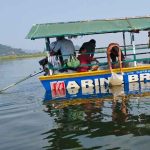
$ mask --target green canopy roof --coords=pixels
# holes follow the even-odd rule
[[[50,37],[50,38],[64,35],[65,36],[73,36],[82,35],[101,34],[106,33],[123,32],[135,30],[149,30],[150,28],[150,16],[145,16],[147,17],[140,17],[128,18],[110,19],[97,20],[85,21],[70,22],[56,23],[37,24],[32,27],[26,38],[30,39],[34,39]]]

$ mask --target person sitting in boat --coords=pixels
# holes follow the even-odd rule
[[[80,48],[80,56],[79,54],[78,58],[80,62],[80,65],[77,69],[78,72],[85,72],[91,70],[93,71],[98,69],[99,66],[97,65],[98,66],[93,65],[95,66],[91,66],[91,62],[94,61],[96,61],[96,59],[92,57],[88,54],[86,49],[85,49],[83,46],[81,50]]]
[[[75,48],[73,42],[71,40],[67,39],[63,36],[60,36],[55,39],[58,39],[54,42],[53,42],[50,44],[51,54],[54,54],[59,55],[60,61],[63,67],[64,64],[68,59],[70,55],[74,55],[75,53]]]
[[[93,39],[90,40],[90,41],[83,43],[83,44],[80,49],[79,52],[80,54],[82,50],[85,49],[86,49],[87,54],[91,57],[91,60],[94,56],[94,54],[96,45],[96,41]]]
[[[41,65],[44,72],[44,76],[48,75],[49,74],[48,63],[48,57],[46,57],[42,59],[39,61],[40,66]]]
[[[107,53],[110,57],[112,62],[112,68],[117,68],[118,67],[116,63],[118,62],[119,58],[119,51],[120,47],[119,44],[115,43],[110,43],[107,49]],[[122,61],[126,60],[125,59],[124,55],[120,49],[121,55],[120,53],[121,59],[120,57],[121,61]],[[110,64],[110,60],[108,58],[108,64]],[[123,68],[124,67],[124,63],[122,63]],[[118,61],[117,59],[118,56]]]

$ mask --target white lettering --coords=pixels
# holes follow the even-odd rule
[[[81,80],[82,94],[93,94],[94,93],[94,89],[93,86],[94,88],[93,81],[93,80]]]
[[[149,80],[150,80],[150,74],[148,73],[144,73],[146,74],[140,74],[140,81]]]
[[[105,83],[109,84],[109,77],[108,79],[104,78],[103,78],[98,79],[100,80],[100,85],[105,85]]]
[[[128,75],[128,82],[134,82],[138,81],[138,75],[134,74],[136,75]]]
[[[80,86],[74,81],[69,81],[67,87],[67,89],[72,89],[77,88],[75,89],[80,89]]]
[[[94,79],[95,83],[95,86],[99,86],[99,80],[98,79]]]
[[[148,91],[149,93],[150,82],[145,82],[147,83],[141,82],[140,81],[141,92],[145,91],[143,92]]]
[[[71,89],[67,89],[68,93],[68,94],[73,95],[77,94],[79,92],[79,88],[73,88]]]
[[[110,93],[109,88],[104,87],[106,86],[101,86],[101,93]]]
[[[99,80],[97,79],[93,80],[95,81],[95,93],[98,94],[100,92],[99,87]]]
[[[136,81],[135,83],[130,83],[129,86],[129,91],[135,91],[139,89],[139,83],[138,85]]]
[[[68,93],[71,94],[77,94],[79,92],[80,86],[74,81],[69,81],[67,87]]]

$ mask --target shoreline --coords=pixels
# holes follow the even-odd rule
[[[17,59],[26,58],[30,58],[39,57],[46,56],[46,54],[44,53],[36,53],[34,54],[30,54],[16,55],[10,55],[4,56],[0,56],[0,60],[8,60]]]

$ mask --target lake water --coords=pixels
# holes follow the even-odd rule
[[[60,150],[64,149],[71,150],[79,150],[83,149],[88,150],[108,150],[113,149],[130,150],[149,150],[150,144],[150,94],[148,90],[143,94],[143,93],[125,96],[120,96],[115,98],[111,97],[106,98],[76,99],[65,101],[53,101],[46,103],[43,102],[45,93],[44,89],[36,76],[25,81],[15,86],[0,94],[0,150],[51,150]],[[7,61],[0,61],[0,89],[1,89],[27,76],[35,71],[39,71],[38,61],[42,58],[37,58],[35,59],[22,59]]]

